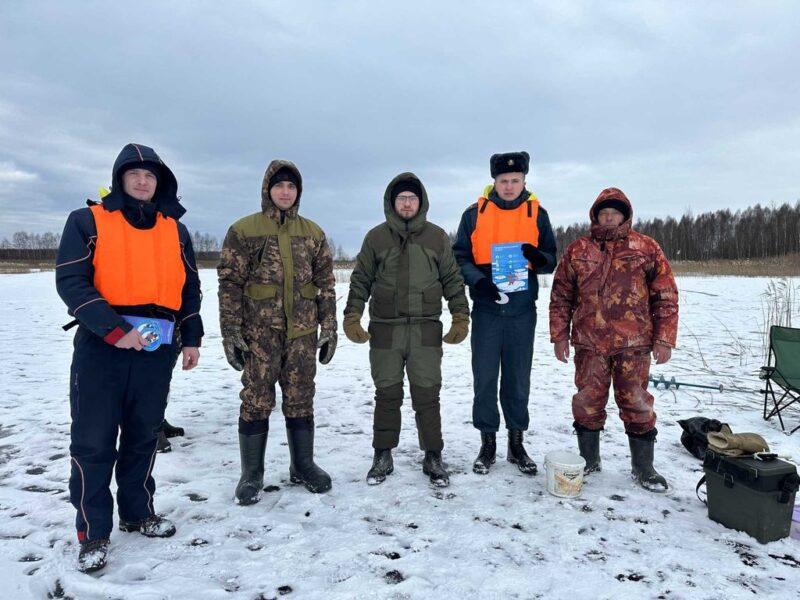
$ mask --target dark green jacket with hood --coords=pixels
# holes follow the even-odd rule
[[[426,190],[419,179],[412,172],[397,175],[389,184],[384,195],[384,210],[386,221],[369,231],[364,240],[351,277],[349,294],[345,314],[354,312],[362,315],[368,299],[370,322],[393,324],[406,324],[440,320],[442,309],[442,296],[446,299],[451,313],[469,314],[462,276],[453,255],[448,234],[442,229],[426,220],[429,204]],[[397,214],[391,193],[397,183],[411,179],[420,187],[422,194],[419,212],[407,221]]]
[[[220,324],[223,330],[232,327],[240,327],[248,340],[257,339],[259,329],[265,327],[286,331],[289,339],[316,333],[318,327],[335,330],[336,322],[334,280],[332,255],[324,233],[316,223],[298,215],[302,189],[302,178],[296,166],[291,161],[275,160],[269,164],[263,179],[261,211],[238,220],[230,228],[224,240],[218,267]],[[287,168],[295,174],[299,185],[297,199],[291,208],[282,212],[272,201],[269,194],[270,179],[282,168]]]

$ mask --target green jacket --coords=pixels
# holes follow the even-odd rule
[[[289,161],[275,160],[268,165],[262,184],[262,211],[237,220],[230,228],[224,240],[218,267],[220,328],[240,327],[249,339],[257,338],[259,329],[267,327],[286,331],[289,339],[316,333],[318,325],[336,330],[335,295],[332,257],[324,232],[317,224],[298,215],[302,186],[302,178],[296,166]],[[297,200],[289,210],[281,211],[271,200],[268,193],[270,178],[283,166],[295,171],[299,183]]]
[[[384,211],[387,221],[369,231],[364,240],[351,276],[349,293],[345,314],[353,312],[363,314],[365,303],[369,300],[369,315],[372,322],[393,324],[416,323],[427,321],[438,321],[442,311],[442,296],[446,299],[451,313],[469,314],[462,276],[453,255],[449,238],[445,230],[425,220],[429,206],[427,194],[423,185],[413,173],[401,173],[390,182],[384,195]],[[396,213],[391,192],[397,182],[410,179],[416,181],[422,192],[419,212],[408,222]]]

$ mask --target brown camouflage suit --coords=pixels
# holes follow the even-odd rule
[[[251,352],[246,353],[242,382],[240,417],[249,422],[267,419],[275,406],[275,384],[280,383],[282,394],[282,413],[289,418],[313,416],[313,400],[315,389],[317,327],[336,330],[334,278],[332,256],[323,231],[313,222],[298,215],[303,180],[295,165],[289,161],[277,160],[270,163],[262,181],[262,211],[243,218],[231,226],[224,241],[218,266],[220,323],[222,329],[239,326]],[[283,166],[293,170],[299,182],[297,200],[289,210],[280,211],[269,197],[269,180]]]
[[[623,191],[609,187],[599,195],[590,212],[592,222],[590,234],[579,239],[568,246],[557,268],[552,285],[550,307],[550,335],[553,343],[570,339],[575,348],[576,384],[578,391],[573,398],[573,415],[577,424],[596,431],[604,426],[610,383],[613,379],[615,398],[627,433],[647,433],[655,427],[656,417],[653,407],[653,397],[647,391],[652,345],[656,342],[669,347],[675,347],[678,321],[678,290],[669,264],[656,240],[631,230],[632,208]],[[619,227],[602,227],[594,217],[594,206],[611,198],[621,200],[629,207],[628,217]]]

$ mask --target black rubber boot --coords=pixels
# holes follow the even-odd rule
[[[375,449],[373,463],[367,475],[366,481],[368,485],[377,485],[385,481],[386,477],[393,472],[393,461],[391,449]]]
[[[523,430],[508,430],[508,446],[507,459],[511,464],[516,464],[521,472],[527,475],[536,475],[538,471],[537,465],[528,455],[523,445]]]
[[[656,493],[666,493],[671,489],[665,478],[658,473],[653,466],[655,438],[658,430],[654,429],[644,434],[628,434],[631,453],[632,476],[640,486],[649,491]]]
[[[302,483],[311,493],[322,493],[331,489],[332,485],[330,476],[314,463],[314,422],[312,417],[301,417],[299,418],[286,418],[287,430],[287,436],[291,459],[290,470],[290,480],[294,483]]]
[[[181,436],[185,435],[184,429],[181,427],[174,426],[169,423],[165,418],[162,424],[162,429],[166,437],[169,438]]]
[[[579,454],[585,459],[584,476],[594,472],[599,472],[602,470],[601,461],[599,450],[600,436],[600,430],[590,430],[574,422],[578,442]]]
[[[489,472],[491,465],[495,463],[496,459],[496,434],[492,432],[485,433],[481,431],[481,447],[478,456],[473,464],[473,472],[480,474],[486,474]]]
[[[449,484],[449,474],[445,469],[442,463],[442,456],[440,451],[426,451],[423,463],[423,473],[429,476],[431,483],[438,487],[447,487]]]
[[[267,443],[268,431],[262,433],[252,434],[239,433],[239,440],[241,464],[241,476],[235,491],[235,499],[237,504],[244,505],[251,505],[260,501],[263,484],[265,451]]]

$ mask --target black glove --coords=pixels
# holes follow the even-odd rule
[[[547,256],[531,244],[527,243],[521,245],[523,255],[527,260],[537,268],[545,267],[548,263]]]
[[[492,301],[500,300],[500,295],[497,286],[488,278],[484,277],[477,282],[474,287],[474,290],[479,297]]]
[[[319,349],[319,362],[324,365],[328,364],[334,356],[337,346],[338,336],[335,329],[323,329],[321,331],[317,346]]]
[[[245,342],[239,327],[231,327],[222,330],[223,341],[223,347],[226,358],[229,364],[237,371],[242,371],[244,367],[244,354],[249,352],[249,348]]]

